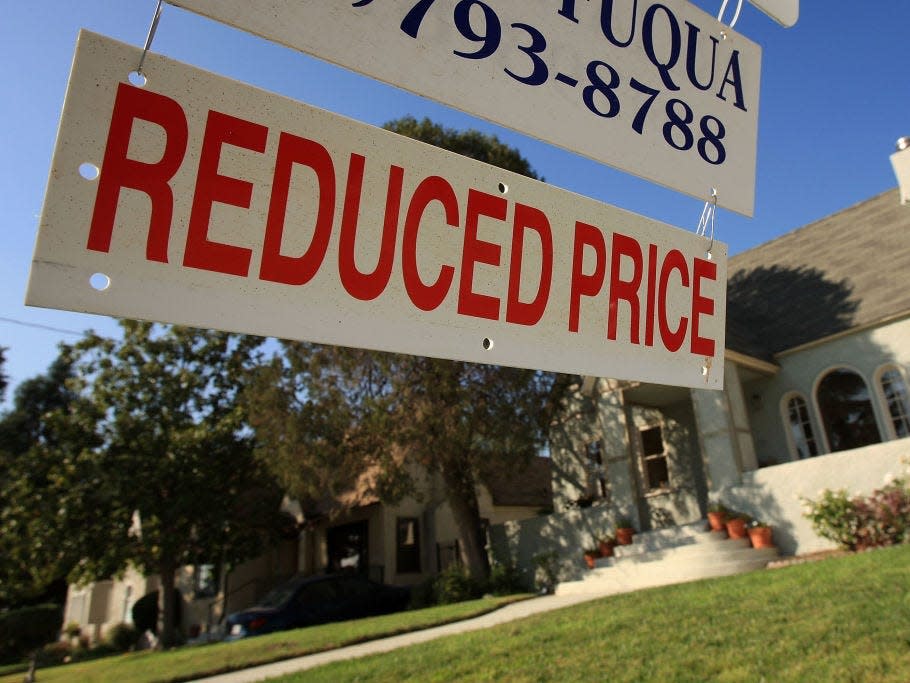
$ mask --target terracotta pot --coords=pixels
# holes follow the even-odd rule
[[[596,562],[597,556],[593,554],[589,553],[584,554],[585,561],[589,569],[594,569],[596,566]]]
[[[769,548],[773,547],[772,531],[771,527],[752,527],[748,529],[748,533],[751,543],[754,548]]]
[[[616,540],[618,545],[629,545],[633,543],[634,529],[630,528],[616,528]]]
[[[708,512],[708,520],[711,531],[725,531],[726,513],[722,512]]]
[[[743,539],[748,537],[747,531],[745,525],[745,520],[738,518],[733,518],[726,521],[726,528],[729,538],[734,539]]]
[[[601,557],[609,557],[613,556],[614,552],[614,548],[613,544],[605,541],[599,541],[599,548]]]

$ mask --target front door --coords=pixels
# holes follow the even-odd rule
[[[368,521],[363,521],[332,527],[327,530],[327,548],[329,571],[334,572],[342,571],[367,574],[369,566],[368,555]]]

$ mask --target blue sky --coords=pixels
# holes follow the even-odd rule
[[[888,158],[898,137],[910,134],[910,88],[904,75],[910,60],[910,2],[899,0],[866,3],[803,1],[799,23],[785,30],[747,3],[735,29],[760,45],[763,51],[755,215],[751,220],[721,209],[717,214],[716,234],[735,254],[896,186]],[[7,241],[2,251],[2,287],[0,291],[0,345],[8,347],[6,370],[12,385],[44,371],[55,356],[59,341],[75,341],[84,329],[113,333],[114,321],[104,317],[25,307],[22,302],[61,108],[77,33],[83,27],[141,47],[157,1],[153,0],[0,0],[0,86],[4,95],[0,116],[5,163],[0,168],[0,191],[4,207],[0,232]],[[519,148],[541,175],[554,185],[684,228],[696,229],[701,202],[521,135],[166,5],[152,49],[175,59],[375,125],[409,114],[459,128],[477,128]],[[701,9],[716,15],[722,0],[696,0]]]

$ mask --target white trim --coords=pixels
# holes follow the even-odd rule
[[[812,387],[812,405],[818,419],[821,430],[821,436],[824,447],[824,452],[829,454],[833,452],[828,437],[824,414],[818,402],[818,387],[823,379],[836,370],[847,370],[857,375],[865,384],[867,388],[881,442],[885,441],[881,414],[881,408],[878,401],[873,399],[873,395],[868,378],[856,367],[845,363],[837,363],[827,367],[817,374]]]
[[[769,376],[775,376],[780,370],[780,366],[775,363],[767,361],[726,348],[724,352],[725,359],[735,363],[736,365],[748,368]]]
[[[818,418],[809,399],[802,391],[792,390],[785,393],[781,398],[779,404],[779,414],[787,443],[791,462],[796,462],[801,460],[796,442],[792,432],[789,414],[789,403],[795,398],[801,399],[805,404],[809,420],[809,427],[812,431],[811,437],[815,445],[817,452],[816,456],[826,454],[822,444],[816,435]],[[804,438],[808,437],[804,434]]]
[[[774,354],[774,358],[783,358],[796,353],[809,349],[825,345],[830,342],[861,332],[876,328],[882,327],[901,320],[910,317],[910,312],[903,311],[899,313],[883,317],[873,321],[855,326],[845,330],[813,340],[804,343],[778,352]]]
[[[900,364],[893,362],[889,362],[879,366],[874,373],[874,383],[875,393],[883,413],[888,440],[893,440],[899,438],[894,427],[894,420],[891,414],[887,399],[884,393],[882,385],[882,378],[885,373],[891,370],[896,371],[904,382],[905,389],[910,388],[906,371]],[[904,404],[905,417],[910,418],[910,405]]]

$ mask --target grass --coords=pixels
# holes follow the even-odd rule
[[[648,590],[603,599],[481,631],[440,639],[387,654],[328,665],[280,679],[284,683],[299,681],[510,681],[586,681],[591,680],[685,682],[845,682],[905,683],[910,680],[910,545],[745,575]]]
[[[345,646],[482,615],[509,603],[528,598],[528,595],[478,599],[461,603],[399,613],[266,635],[240,641],[181,648],[166,652],[143,652],[126,654],[39,670],[37,678],[42,683],[59,681],[144,683],[185,681]],[[22,683],[22,672],[0,677],[0,683]]]

